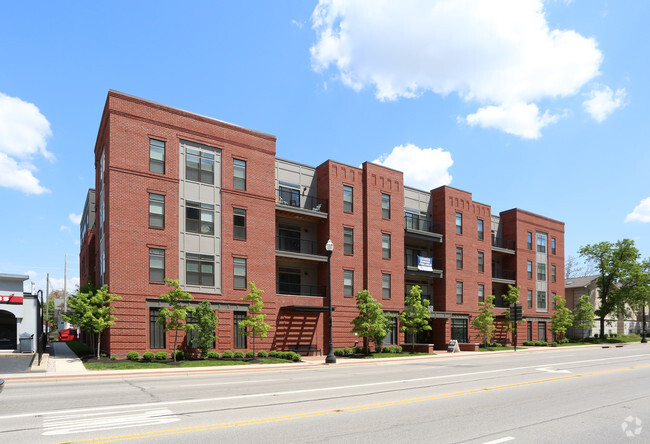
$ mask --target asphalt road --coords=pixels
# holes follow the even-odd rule
[[[24,354],[0,354],[0,376],[3,374],[11,374],[27,372],[29,369],[33,359],[34,355],[30,354],[22,355]]]
[[[56,382],[26,382],[9,385],[0,396],[0,437],[6,443],[63,442],[257,442],[286,443],[301,442],[380,443],[409,442],[460,442],[483,443],[522,442],[575,443],[650,442],[650,349],[647,345],[633,344],[620,348],[560,349],[536,353],[522,353],[384,362],[365,361],[354,365],[311,366],[292,369],[243,369],[188,375],[79,379]]]

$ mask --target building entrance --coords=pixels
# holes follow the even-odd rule
[[[8,311],[0,310],[0,350],[15,350],[17,347],[17,324],[16,317]]]

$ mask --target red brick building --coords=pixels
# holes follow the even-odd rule
[[[490,206],[473,201],[470,193],[445,186],[427,192],[403,186],[403,173],[367,162],[358,168],[328,160],[316,168],[275,157],[275,137],[110,90],[95,145],[96,190],[90,190],[84,210],[80,259],[80,279],[102,285],[123,298],[115,303],[117,321],[106,336],[107,352],[121,357],[129,351],[170,350],[173,344],[155,321],[162,304],[158,296],[169,291],[162,278],[180,279],[182,287],[194,295],[194,303],[208,299],[219,317],[216,350],[247,349],[247,338],[239,334],[238,322],[245,314],[249,280],[264,290],[264,310],[273,329],[259,348],[287,350],[296,345],[310,345],[327,353],[328,266],[325,245],[330,238],[335,246],[331,261],[334,347],[355,346],[350,321],[357,315],[354,293],[365,288],[393,315],[404,309],[404,295],[417,283],[430,300],[432,331],[417,339],[442,349],[452,337],[466,343],[478,341],[470,323],[484,295],[496,294],[498,307],[508,284],[521,286],[521,301],[528,324],[518,340],[550,338],[551,297],[564,289],[564,223],[516,209],[493,215]],[[384,342],[391,345],[405,342],[396,324]],[[510,340],[503,333],[497,339]]]

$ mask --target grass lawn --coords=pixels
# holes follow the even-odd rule
[[[479,352],[499,351],[504,350],[514,350],[514,347],[508,346],[495,346],[491,347],[483,348],[485,347],[479,347]],[[524,347],[518,346],[517,349],[520,350],[527,349]]]
[[[170,361],[160,362],[153,361],[149,362],[137,361],[112,361],[93,362],[88,362],[84,363],[85,367],[90,370],[120,370],[143,369],[170,368],[205,367],[230,366],[241,365],[251,365],[251,362],[241,360],[185,360],[174,363]],[[258,358],[257,363],[262,364],[281,364],[292,363],[292,361],[274,358]]]

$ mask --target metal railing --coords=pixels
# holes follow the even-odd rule
[[[307,296],[324,297],[326,294],[325,290],[325,286],[306,284],[301,284],[290,282],[277,281],[276,290],[278,294]]]
[[[516,244],[514,240],[500,238],[498,237],[492,237],[492,246],[494,247],[512,250],[515,250]]]
[[[408,214],[404,216],[404,223],[405,229],[411,229],[428,232],[440,234],[442,233],[442,226],[440,223],[436,223],[420,217],[416,215]]]
[[[280,235],[276,237],[276,248],[278,251],[293,252],[307,254],[318,254],[318,246],[316,241],[297,238],[296,237]]]
[[[515,280],[515,271],[511,270],[499,269],[493,269],[492,272],[492,277],[498,279],[511,280]]]
[[[276,189],[276,203],[291,207],[326,213],[328,212],[328,200],[310,196],[300,195],[297,189],[296,190],[285,188]]]

